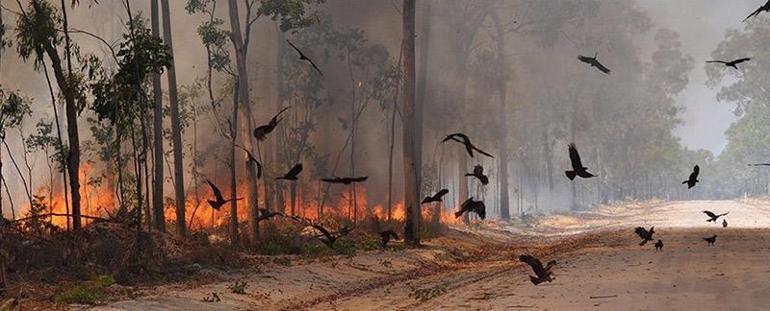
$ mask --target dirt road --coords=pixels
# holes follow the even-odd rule
[[[118,302],[97,310],[447,310],[455,309],[476,310],[767,310],[770,306],[770,228],[770,207],[770,203],[725,201],[689,201],[606,208],[580,215],[547,217],[525,234],[508,235],[497,232],[484,232],[483,236],[456,233],[448,238],[437,240],[426,249],[369,253],[349,258],[337,258],[291,266],[272,266],[259,273],[241,277],[252,285],[245,295],[231,294],[224,283],[192,288],[159,288],[157,294],[133,300]],[[558,260],[555,282],[533,286],[526,277],[531,271],[512,259],[520,253],[531,253]],[[637,225],[656,225],[657,237],[666,243],[663,252],[655,252],[651,244],[641,248],[630,227]],[[728,212],[728,228],[705,221],[704,209],[720,212]],[[222,302],[201,302],[201,298],[216,291]],[[700,238],[718,234],[716,245],[710,247]]]

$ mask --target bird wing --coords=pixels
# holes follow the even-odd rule
[[[218,202],[220,202],[224,201],[224,199],[221,192],[219,188],[211,182],[212,181],[207,180],[208,183],[212,189],[213,193],[216,198]]]
[[[736,59],[738,60],[733,60],[731,63],[735,65],[738,64],[751,60],[751,58],[747,57],[746,58]]]
[[[645,228],[641,227],[636,227],[635,230],[635,232],[640,238],[645,239],[646,239],[649,234],[647,230]]]
[[[543,266],[540,260],[532,256],[528,255],[520,255],[519,258],[520,261],[525,263],[529,265],[533,270],[536,275],[541,276],[545,271]]]
[[[602,64],[597,60],[596,59],[593,63],[594,67],[595,66],[601,71],[606,74],[610,74],[610,69],[609,69]]]
[[[716,63],[727,64],[727,62],[726,61],[716,60],[709,60],[711,61],[706,61],[706,63]]]
[[[580,55],[577,56],[577,58],[582,62],[591,64],[590,63],[595,59],[593,58]]]
[[[323,76],[323,74],[321,70],[319,68],[313,61],[308,58],[307,60],[318,73],[322,76]]]
[[[472,149],[482,154],[491,158],[495,158],[492,155],[482,150],[475,146],[472,146]]]
[[[743,20],[742,22],[744,22],[749,19],[759,14],[763,9],[763,7],[760,7],[754,11]]]
[[[299,164],[297,164],[285,175],[288,176],[295,177],[303,170],[303,166],[300,162]]]
[[[353,182],[362,182],[367,180],[368,178],[368,176],[362,176],[360,177],[354,177],[349,179]]]
[[[338,177],[334,177],[336,178],[324,178],[320,179],[321,181],[329,183],[340,183],[341,181],[342,180]]]
[[[317,224],[312,224],[312,227],[316,229],[320,232],[330,241],[334,238],[330,232],[325,228]]]
[[[291,41],[287,40],[286,40],[291,47],[300,55],[300,58],[304,58],[304,55],[299,48],[294,45]]]
[[[701,211],[710,217],[715,218],[713,217],[717,217],[715,213],[714,215],[714,213],[710,211],[704,210],[705,211]]]
[[[443,197],[444,195],[448,194],[449,190],[447,189],[441,189],[432,197],[435,199],[439,199]]]
[[[583,167],[580,156],[577,149],[576,148],[575,144],[570,144],[568,145],[569,151],[569,155],[573,169],[574,170],[581,170]]]
[[[757,163],[755,164],[748,164],[748,166],[770,166],[770,163]]]
[[[461,133],[454,133],[447,135],[442,141],[442,143],[447,141],[450,140],[454,140],[460,142],[462,142],[456,137],[459,137],[463,139],[467,139],[468,138],[465,134]]]
[[[485,205],[483,201],[475,201],[473,205],[473,209],[482,220],[485,219],[486,213],[486,209]]]

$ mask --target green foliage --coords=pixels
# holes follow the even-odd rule
[[[46,48],[53,48],[59,45],[63,38],[57,29],[61,23],[61,17],[57,9],[47,1],[30,1],[25,14],[21,15],[17,22],[16,45],[18,53],[25,61],[33,56],[35,66],[40,66],[44,58]],[[35,5],[40,5],[36,9]]]
[[[107,275],[100,275],[82,284],[66,290],[57,296],[57,302],[68,304],[87,304],[91,305],[99,303],[103,299],[105,294],[104,289],[115,283],[114,277]]]
[[[319,5],[325,2],[325,0],[260,0],[260,6],[257,12],[258,15],[270,16],[275,21],[279,21],[279,27],[283,32],[294,29],[304,28],[316,23],[319,19],[316,13],[308,13],[308,7],[315,5]]]
[[[22,97],[16,92],[6,91],[0,87],[0,139],[4,139],[6,130],[10,128],[14,128],[20,125],[25,117],[31,114],[29,100]]]
[[[99,80],[92,85],[92,92],[95,98],[91,108],[96,114],[99,120],[106,120],[122,129],[133,125],[150,107],[150,101],[144,86],[152,74],[159,74],[171,65],[171,56],[167,46],[158,38],[152,36],[150,29],[145,26],[141,17],[137,17],[127,25],[130,29],[129,33],[123,34],[123,40],[117,53],[118,60],[118,70],[113,76],[103,74]]]

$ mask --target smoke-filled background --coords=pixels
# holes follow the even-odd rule
[[[770,160],[767,72],[770,66],[769,19],[764,16],[741,22],[761,1],[662,1],[561,0],[499,1],[420,1],[416,7],[417,103],[422,106],[422,195],[449,188],[444,207],[450,210],[469,196],[485,200],[490,216],[504,218],[530,213],[584,209],[598,204],[631,199],[692,199],[766,195],[770,189],[768,172],[745,164]],[[313,17],[308,24],[284,32],[269,13],[247,16],[241,6],[241,27],[253,21],[247,34],[250,105],[255,125],[264,124],[283,107],[289,107],[275,133],[259,145],[257,155],[264,164],[265,176],[259,187],[260,206],[289,209],[293,197],[298,214],[316,216],[320,205],[345,215],[355,205],[358,219],[403,203],[403,167],[401,133],[401,10],[399,1],[326,0],[312,3],[305,8]],[[212,180],[229,194],[229,129],[233,106],[235,53],[226,33],[230,30],[227,1],[169,1],[183,133],[185,191],[190,213],[211,195],[206,180]],[[33,144],[33,140],[55,136],[52,99],[57,106],[62,127],[64,106],[56,82],[49,88],[42,66],[19,56],[17,37],[19,12],[30,9],[25,1],[0,0],[7,47],[0,54],[0,85],[29,99],[32,114],[5,131],[2,159],[4,215],[21,214],[32,205],[30,196],[62,197],[62,185],[53,144]],[[83,80],[83,110],[79,113],[83,198],[87,213],[103,214],[127,199],[115,190],[118,173],[135,174],[134,167],[117,163],[108,123],[98,118],[97,97]],[[112,55],[127,38],[129,17],[123,1],[103,0],[96,3],[85,0],[68,10],[73,43],[84,60],[88,54],[100,60],[103,76],[118,72],[120,55]],[[165,200],[174,203],[170,114],[164,109]],[[563,174],[570,166],[566,144],[576,143],[585,165],[599,177],[571,182]],[[496,156],[468,158],[460,144],[439,142],[453,132],[466,132],[477,146]],[[320,177],[369,175],[368,182],[352,187],[330,187],[317,181]],[[150,28],[150,1],[130,1],[132,17]],[[272,181],[300,161],[305,169],[296,185]],[[236,160],[237,192],[246,196],[247,175],[243,152]],[[613,71],[608,76],[576,60],[578,55],[595,56]],[[707,59],[730,59],[753,57],[738,70],[704,63]],[[480,163],[491,181],[486,187],[463,175]],[[696,164],[701,166],[701,184],[689,191],[682,183]],[[288,38],[324,71],[320,76],[286,44]],[[238,126],[239,143],[246,146],[251,130],[243,117]],[[208,72],[210,55],[221,56],[228,63]],[[168,83],[162,76],[163,104],[168,105]],[[214,38],[208,50],[201,37]],[[131,125],[138,132],[145,122]],[[215,30],[226,32],[219,39]]]

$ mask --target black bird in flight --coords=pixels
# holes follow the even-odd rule
[[[324,178],[320,180],[324,182],[349,185],[352,183],[356,183],[366,181],[368,178],[368,176],[362,176],[360,177],[342,177]]]
[[[465,176],[472,176],[477,178],[482,184],[483,185],[487,185],[489,182],[488,176],[484,175],[483,172],[483,167],[480,165],[476,165],[472,173],[466,173]]]
[[[480,153],[489,157],[494,158],[492,155],[480,149],[474,145],[472,143],[467,135],[460,133],[454,133],[446,136],[441,142],[442,143],[451,140],[461,143],[465,146],[466,150],[471,157],[474,157],[473,151],[476,151]]]
[[[723,228],[726,228],[728,225],[727,220],[726,222],[726,218],[725,220],[724,218],[722,224]]]
[[[267,135],[271,133],[282,119],[277,118],[290,107],[285,107],[274,116],[271,119],[268,124],[260,126],[254,129],[253,132],[254,137],[261,141],[265,140]]]
[[[283,176],[277,178],[275,179],[282,180],[297,180],[298,176],[303,169],[303,165],[300,163],[298,163],[289,171]]]
[[[388,230],[380,232],[379,233],[379,234],[381,238],[381,244],[382,248],[387,248],[387,245],[391,239],[391,238],[395,240],[399,240],[399,236],[392,230]]]
[[[486,215],[485,211],[486,207],[483,201],[474,201],[472,196],[465,201],[461,205],[460,210],[455,212],[455,217],[458,218],[465,212],[475,212],[482,220],[485,219],[485,215]]]
[[[257,222],[271,218],[276,216],[280,216],[284,217],[286,216],[282,213],[278,212],[271,212],[268,210],[264,208],[259,208],[258,211],[258,215]]]
[[[530,255],[520,255],[519,260],[529,265],[532,269],[536,276],[529,276],[531,282],[535,285],[545,282],[551,282],[554,278],[551,269],[556,264],[556,260],[552,260],[547,263],[545,268],[539,259],[534,257]]]
[[[568,145],[569,152],[569,156],[571,161],[572,167],[572,171],[565,171],[566,176],[572,181],[577,176],[584,178],[589,178],[597,176],[592,174],[587,171],[587,167],[584,167],[581,161],[581,159],[577,149],[574,143]]]
[[[731,67],[735,69],[738,69],[737,64],[738,64],[751,60],[751,58],[746,57],[748,58],[742,58],[730,61],[714,60],[706,61],[706,63],[719,63],[723,64],[728,67]]]
[[[748,166],[770,166],[770,163],[756,163],[754,164],[748,164]]]
[[[642,227],[637,227],[635,228],[635,232],[642,240],[639,245],[641,246],[645,245],[648,241],[652,241],[653,239],[653,234],[655,233],[654,228],[654,226],[649,229],[649,231]]]
[[[222,194],[219,188],[214,184],[211,181],[207,180],[207,181],[211,188],[215,197],[215,200],[208,200],[209,205],[216,210],[219,210],[223,205],[233,201],[233,199],[224,199]],[[235,200],[240,200],[243,198],[237,198]]]
[[[768,0],[765,4],[761,6],[746,17],[743,21],[744,22],[750,18],[754,17],[758,15],[762,12],[766,12],[770,11],[770,0]]]
[[[706,210],[702,211],[704,213],[711,218],[706,221],[708,222],[716,222],[719,217],[729,214],[729,212],[721,214],[718,215],[710,211]]]
[[[714,244],[716,240],[717,236],[718,235],[714,235],[711,237],[703,238],[704,242],[705,240],[709,246],[715,245]]]
[[[422,200],[421,204],[436,202],[442,202],[442,197],[448,193],[450,191],[447,189],[441,189],[436,193],[432,196],[427,196]]]
[[[352,230],[350,227],[344,226],[335,232],[331,232],[321,226],[317,224],[313,224],[312,227],[313,227],[322,233],[322,235],[318,237],[322,242],[330,248],[334,249],[334,243],[341,237],[348,235]]]
[[[662,249],[664,245],[662,241],[663,240],[659,240],[654,244],[656,251],[662,251]]]
[[[288,40],[286,40],[293,49],[298,53],[300,58],[298,59],[303,60],[309,62],[316,71],[322,76],[324,75],[321,71],[313,61],[309,58],[298,48],[291,42]]]
[[[688,185],[688,189],[693,188],[699,180],[697,180],[697,178],[699,174],[699,166],[695,165],[693,169],[693,171],[690,175],[688,180],[683,181],[682,184],[686,184]]]
[[[597,52],[594,57],[589,57],[580,55],[579,54],[577,58],[582,62],[589,64],[593,67],[595,67],[602,72],[606,74],[610,74],[610,69],[609,69],[602,64],[597,60],[598,54]]]

